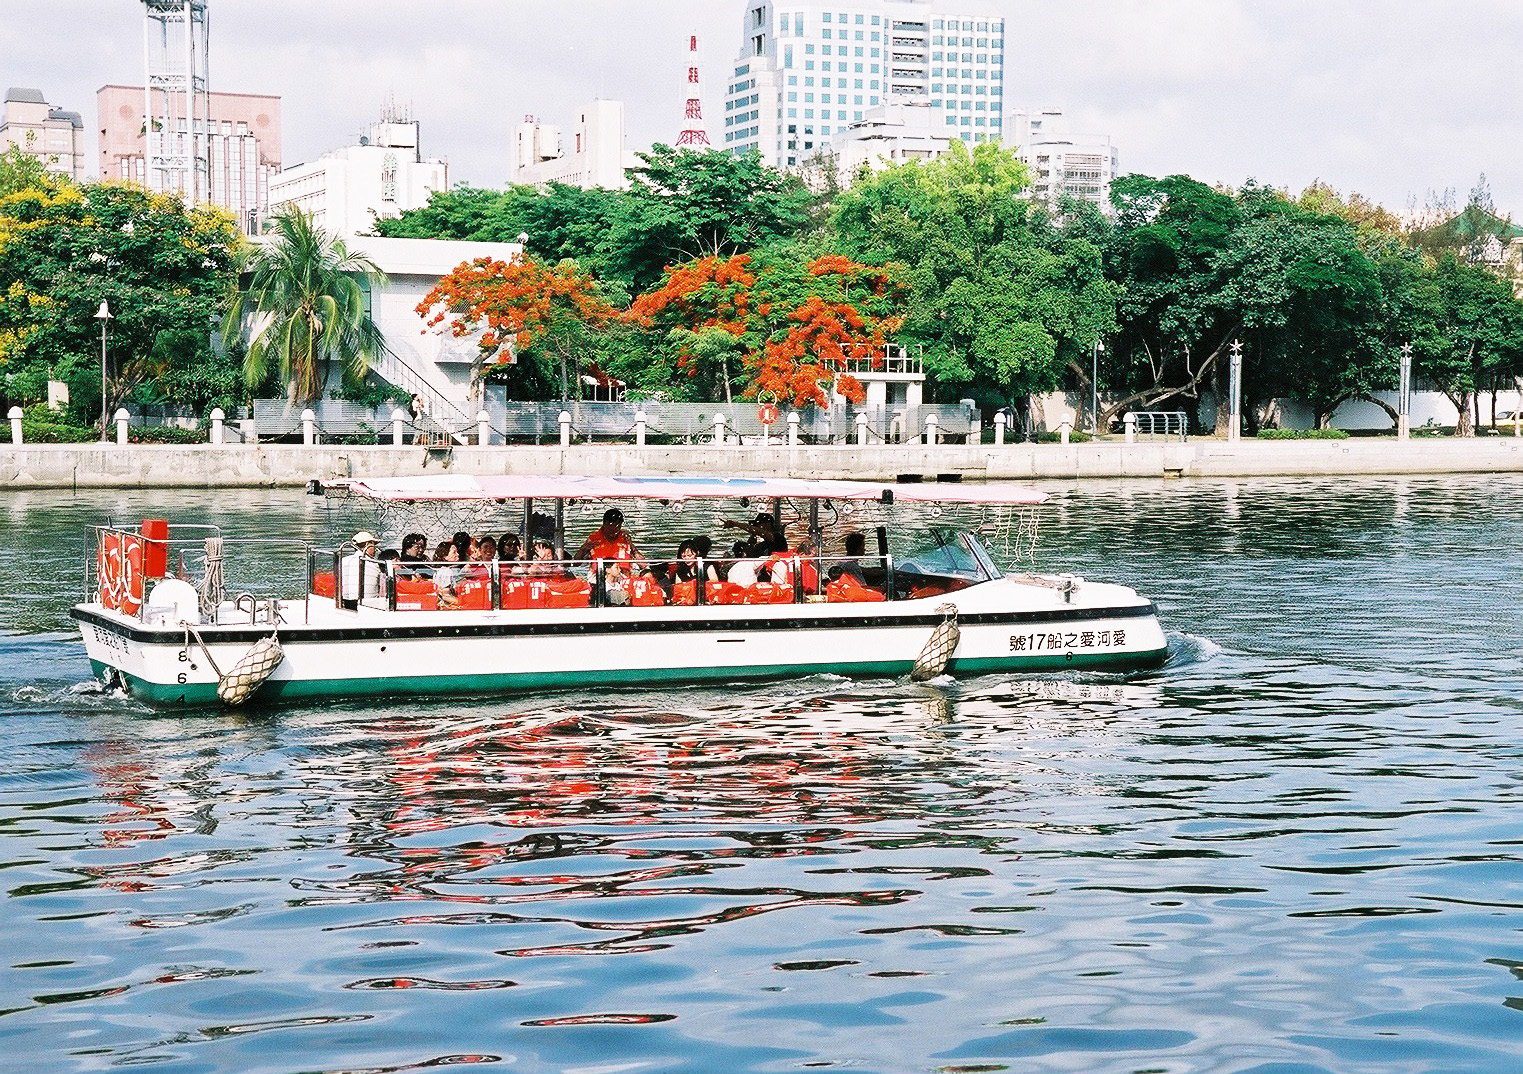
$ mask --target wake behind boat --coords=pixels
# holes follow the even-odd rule
[[[904,485],[752,478],[445,477],[336,481],[328,492],[370,503],[378,531],[400,543],[408,530],[494,527],[516,532],[522,557],[466,561],[380,554],[380,535],[361,530],[358,545],[329,551],[304,545],[305,594],[227,594],[222,580],[243,543],[214,529],[148,521],[132,529],[100,528],[90,599],[74,608],[95,674],[153,704],[173,707],[325,697],[475,695],[572,687],[754,679],[823,673],[850,675],[966,674],[1077,669],[1128,671],[1159,665],[1167,647],[1153,604],[1130,588],[1062,575],[1005,574],[976,533],[953,525],[904,526],[904,513],[939,515],[943,504],[993,511],[1002,519],[1036,510],[1046,495],[1013,486]],[[764,507],[755,517],[724,520],[750,537],[750,548],[694,555],[688,540],[674,559],[622,539],[620,504],[659,502],[676,512],[701,502],[733,515]],[[578,514],[608,505],[603,524],[575,550],[567,547],[567,508]]]

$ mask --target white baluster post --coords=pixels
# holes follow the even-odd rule
[[[858,446],[866,446],[868,441],[868,415],[864,412],[858,412],[855,419],[856,425],[856,437]]]
[[[995,437],[993,442],[997,445],[1001,446],[1005,443],[1006,425],[1006,416],[1004,410],[1002,409],[995,414],[994,421]]]
[[[793,448],[799,444],[800,415],[796,412],[790,412],[787,417],[788,431],[788,445]]]
[[[478,446],[488,446],[491,438],[490,415],[484,409],[479,411],[476,417],[477,423],[477,440]]]
[[[721,413],[716,413],[714,417],[714,444],[723,446],[726,442],[726,416]]]
[[[572,415],[567,411],[562,410],[559,414],[560,443],[561,447],[566,448],[570,446],[571,436]]]
[[[646,435],[647,415],[645,411],[641,410],[636,412],[635,417],[635,430],[636,446],[642,448],[646,446]]]
[[[124,408],[120,408],[115,412],[114,419],[116,426],[116,442],[118,446],[125,446],[128,442],[128,430],[130,419],[130,413]]]
[[[933,413],[927,416],[925,422],[925,435],[924,440],[927,445],[934,445],[939,444],[939,424],[937,416]]]
[[[24,412],[20,406],[14,406],[9,409],[8,414],[10,425],[12,443],[17,446],[24,444],[23,423]]]
[[[404,427],[409,415],[400,408],[394,408],[390,419],[392,427],[392,440],[394,446],[402,446],[404,442]]]
[[[1064,445],[1069,445],[1071,438],[1072,424],[1070,420],[1066,418],[1060,424],[1060,443]]]
[[[224,425],[226,416],[224,411],[219,407],[211,410],[210,420],[209,442],[213,445],[221,445],[225,443],[225,432]]]
[[[316,441],[316,413],[309,408],[303,411],[301,415],[303,434],[303,445],[312,447]]]

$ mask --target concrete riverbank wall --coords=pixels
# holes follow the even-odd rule
[[[808,446],[790,447],[686,446],[456,447],[449,451],[421,447],[264,445],[252,446],[83,444],[6,446],[0,449],[0,487],[12,489],[300,487],[313,478],[406,476],[432,473],[642,475],[689,474],[739,474],[875,480],[1012,480],[1492,473],[1523,472],[1523,438],[1487,437],[1461,440],[1221,441],[1205,439],[1182,443],[1092,443],[1080,444]]]

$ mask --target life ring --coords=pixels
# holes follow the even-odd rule
[[[102,538],[98,559],[101,604],[108,609],[120,611],[127,615],[137,615],[141,608],[144,597],[143,562],[144,558],[144,545],[141,538],[131,534],[105,533]]]

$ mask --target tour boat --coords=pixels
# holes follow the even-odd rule
[[[868,676],[1141,670],[1163,663],[1167,643],[1154,604],[1131,588],[1067,575],[1003,572],[973,527],[942,523],[942,516],[982,515],[983,531],[1025,542],[1045,493],[1007,485],[898,484],[763,478],[443,476],[332,482],[323,493],[371,509],[375,528],[397,544],[406,530],[426,531],[434,542],[456,530],[518,530],[526,550],[540,536],[544,562],[425,564],[375,558],[373,549],[296,547],[306,572],[305,594],[227,593],[224,581],[240,553],[240,542],[214,528],[150,520],[129,528],[99,527],[85,602],[74,607],[94,674],[153,705],[176,707],[334,697],[406,698],[832,674]],[[698,577],[661,576],[656,549],[603,544],[597,557],[573,564],[566,551],[609,505],[637,505],[671,529],[708,530],[720,516],[760,511],[784,530],[764,560],[729,567],[718,549],[686,569]],[[861,533],[853,557],[841,554],[842,534]],[[246,550],[265,558],[273,554],[267,540]],[[753,535],[768,523],[734,523]]]

